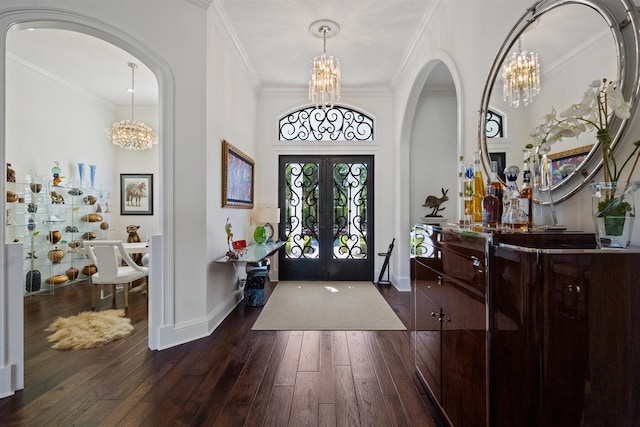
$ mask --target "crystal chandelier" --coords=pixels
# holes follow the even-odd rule
[[[323,20],[312,23],[309,29],[312,34],[323,39],[323,54],[313,59],[309,82],[309,99],[318,106],[322,105],[323,110],[328,106],[333,107],[334,103],[340,99],[340,94],[341,76],[339,60],[333,56],[326,53],[326,38],[335,36],[339,30],[338,24],[332,21]]]
[[[145,150],[151,148],[155,144],[157,144],[158,140],[156,133],[148,126],[143,123],[134,120],[134,95],[135,91],[134,84],[134,73],[137,66],[135,63],[127,63],[132,71],[131,96],[131,120],[123,120],[113,124],[113,126],[105,131],[107,135],[111,140],[113,144],[125,149],[134,150]]]
[[[518,52],[513,52],[503,66],[503,100],[513,107],[518,107],[521,102],[525,106],[533,102],[533,97],[539,94],[540,90],[540,68],[538,58],[538,54],[533,52],[523,51],[519,39],[518,44]]]

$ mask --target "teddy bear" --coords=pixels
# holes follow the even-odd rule
[[[138,232],[140,226],[134,225],[128,225],[126,228],[127,236],[128,234],[127,241],[129,243],[134,243],[141,242]],[[142,265],[142,254],[138,253],[133,253],[135,254],[131,254],[131,257],[134,262],[139,265]]]

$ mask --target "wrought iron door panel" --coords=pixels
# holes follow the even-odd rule
[[[280,203],[282,215],[280,238],[286,241],[284,249],[280,251],[280,279],[285,280],[301,279],[306,280],[371,280],[373,276],[372,220],[373,204],[369,195],[373,193],[373,156],[280,156]]]

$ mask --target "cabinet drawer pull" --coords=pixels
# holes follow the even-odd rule
[[[438,285],[442,286],[444,283],[443,277],[438,275],[437,280]]]
[[[439,315],[439,313],[433,312],[430,313],[432,317],[438,317]]]
[[[572,285],[568,285],[568,290],[569,292],[573,292],[580,293],[581,291],[581,287],[578,285],[574,285],[570,284]]]

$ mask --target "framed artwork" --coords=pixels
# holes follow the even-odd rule
[[[249,209],[253,208],[254,202],[254,161],[248,156],[225,140],[223,140],[222,147],[222,207],[244,208]]]
[[[552,177],[552,185],[558,184],[569,175],[584,161],[594,145],[587,145],[589,146],[580,147],[573,149],[551,154],[548,155],[548,159],[551,160]]]
[[[120,174],[120,215],[153,215],[153,174]]]

